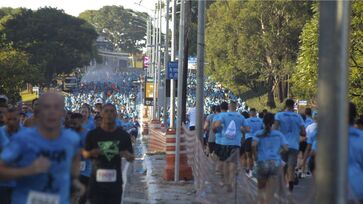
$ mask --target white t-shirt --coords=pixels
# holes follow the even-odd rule
[[[310,137],[313,132],[314,132],[317,127],[317,123],[315,122],[306,127],[306,136],[309,137]]]
[[[189,126],[196,126],[196,108],[194,107],[190,107],[192,108],[189,108],[187,113],[189,121]]]

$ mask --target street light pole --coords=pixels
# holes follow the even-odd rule
[[[320,1],[319,38],[319,69],[318,92],[319,116],[318,123],[319,139],[318,146],[317,163],[316,176],[317,192],[316,203],[323,204],[342,204],[346,202],[348,143],[348,113],[347,92],[348,88],[347,84],[348,76],[348,57],[349,51],[348,47],[350,18],[350,1]]]
[[[177,24],[176,19],[176,1],[178,0],[173,0],[172,15],[172,31],[171,42],[172,40],[171,47],[171,61],[175,61],[176,59],[176,28]],[[175,80],[171,78],[170,83],[170,123],[169,128],[171,129],[175,129],[175,85]]]
[[[203,104],[204,98],[204,63],[205,29],[205,8],[206,4],[205,0],[199,0],[198,3],[198,21],[197,44],[197,78],[196,101],[196,111],[197,109],[196,116],[197,120],[196,121],[196,133],[198,138],[201,138],[203,134],[203,130],[204,108],[204,102]]]
[[[156,98],[157,89],[156,91],[157,83],[157,72],[155,64],[156,66],[157,48],[157,44],[156,46],[157,40],[157,13],[157,9],[155,9],[154,16],[154,26],[153,33],[154,31],[153,38],[153,58],[152,62],[153,68],[153,109],[152,120],[156,120],[156,111],[157,101],[156,103],[157,97]]]
[[[176,140],[175,162],[175,172],[174,179],[176,182],[179,181],[180,158],[180,141],[182,125],[182,112],[183,94],[182,89],[184,85],[183,82],[184,68],[183,70],[184,49],[184,45],[185,41],[184,37],[185,25],[184,26],[185,18],[185,0],[181,0],[180,22],[179,29],[179,51],[178,72],[178,100],[177,115],[178,121],[177,119]]]
[[[164,102],[163,107],[164,105],[163,114],[163,121],[166,128],[167,126],[167,122],[166,124],[167,118],[167,100],[166,91],[167,79],[166,75],[168,63],[169,63],[169,4],[170,0],[166,0],[165,20],[166,22],[165,40],[164,49],[164,69],[165,67],[164,76]]]
[[[161,32],[162,24],[162,5],[161,7],[162,1],[160,0],[158,2],[158,41],[157,45],[158,49],[157,55],[158,53],[158,63],[157,68],[158,72],[157,77],[157,91],[158,95],[157,99],[158,99],[156,104],[157,104],[156,112],[157,110],[156,119],[159,120],[160,118],[160,102],[162,98],[161,99],[161,94],[160,90],[161,86],[161,51],[162,53],[161,46],[161,40],[162,30]]]

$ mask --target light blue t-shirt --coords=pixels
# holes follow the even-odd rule
[[[85,177],[89,177],[91,176],[92,168],[92,163],[90,159],[85,159],[81,154],[80,171],[80,175],[87,176]],[[81,148],[84,148],[87,135],[89,131],[90,130],[85,129],[80,133],[78,133],[80,137],[81,140],[80,145]]]
[[[94,118],[90,116],[87,121],[88,122],[84,124],[81,126],[85,129],[90,130],[88,131],[95,129],[96,127],[94,120]]]
[[[313,151],[316,152],[317,148],[317,136],[318,134],[317,127],[311,134],[307,135],[307,144],[310,144]]]
[[[215,134],[215,140],[216,144],[217,144],[221,145],[222,143],[222,129],[223,129],[222,127],[218,127]],[[213,119],[212,122],[213,120],[212,124],[217,121],[220,120],[220,115],[222,114],[218,113],[220,114],[216,114]]]
[[[222,131],[222,136],[221,143],[222,145],[241,146],[241,142],[242,136],[241,128],[242,126],[246,126],[246,122],[244,116],[237,112],[222,112],[219,117],[217,121],[221,121]],[[232,123],[234,123],[233,127],[233,131],[232,132],[230,127]],[[230,134],[231,132],[235,133],[231,135]]]
[[[283,146],[288,144],[283,134],[279,131],[275,130],[271,130],[267,135],[268,136],[262,136],[264,132],[264,130],[260,130],[255,133],[253,140],[257,142],[257,161],[260,161],[273,160],[279,165],[281,161],[281,157],[280,150]]]
[[[250,132],[246,133],[246,139],[252,138],[258,130],[259,130],[263,129],[264,125],[263,126],[263,121],[259,118],[255,117],[251,117],[251,118],[246,119],[246,126],[250,128]]]
[[[350,186],[350,193],[349,197],[352,199],[363,200],[363,131],[353,127],[349,127],[349,153],[348,174],[348,178]]]
[[[22,168],[30,166],[39,156],[43,156],[47,158],[51,161],[51,165],[47,173],[39,174],[20,178],[16,180],[17,184],[12,195],[12,204],[22,204],[26,203],[28,198],[36,192],[46,193],[54,196],[58,196],[59,203],[70,203],[70,198],[71,176],[72,162],[75,155],[79,154],[80,139],[76,132],[68,129],[62,129],[59,138],[52,140],[46,139],[40,134],[36,128],[27,128],[22,130],[12,137],[10,142],[1,154],[0,159],[10,166]]]
[[[305,121],[305,128],[306,128],[310,125],[314,123],[314,120],[312,119],[313,118],[307,117]]]
[[[122,127],[123,125],[123,121],[118,118],[116,118],[116,126],[118,127]]]
[[[10,140],[10,136],[7,130],[6,126],[2,126],[1,128],[0,126],[0,154],[4,148],[9,144]],[[0,183],[0,187],[15,187],[16,183],[15,181],[1,181]]]
[[[294,149],[298,150],[299,149],[300,137],[300,133],[301,127],[304,127],[305,123],[300,115],[294,112],[291,112],[287,111],[285,112],[280,112],[275,115],[275,120],[279,122],[280,126],[279,131],[285,136],[288,143],[288,147]]]

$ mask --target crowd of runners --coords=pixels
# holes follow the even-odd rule
[[[279,182],[283,182],[282,186],[292,193],[295,185],[298,185],[298,180],[307,176],[314,176],[314,171],[317,164],[315,158],[318,153],[317,144],[319,140],[317,137],[318,130],[317,119],[319,117],[318,110],[313,110],[310,108],[306,108],[304,113],[300,114],[294,109],[295,102],[289,98],[285,103],[285,110],[274,114],[264,110],[260,112],[253,108],[248,111],[236,111],[237,103],[233,101],[229,103],[223,102],[219,105],[215,105],[211,107],[211,112],[206,118],[204,126],[205,135],[204,142],[208,155],[216,161],[216,171],[221,177],[221,187],[225,187],[226,191],[231,193],[234,188],[236,172],[238,168],[243,168],[248,177],[257,179],[258,192],[258,203],[271,203],[273,199],[278,191]],[[349,103],[349,152],[348,167],[349,199],[359,203],[363,203],[363,116],[358,116],[355,104]],[[189,113],[189,120],[194,120],[195,115]],[[190,130],[195,129],[192,126]]]
[[[62,95],[56,92],[48,92],[41,95],[39,99],[34,100],[31,106],[9,104],[6,96],[0,96],[0,204],[22,204],[26,203],[39,204],[87,203],[87,201],[92,204],[109,203],[121,204],[122,188],[121,161],[122,157],[129,161],[134,160],[132,143],[138,134],[139,124],[134,113],[134,109],[120,108],[110,101],[99,98],[91,104],[85,102],[77,109],[67,110],[65,105],[67,101]]]
[[[121,157],[133,162],[133,142],[138,134],[140,125],[137,120],[136,104],[135,99],[139,90],[128,83],[122,92],[122,87],[108,83],[84,83],[80,89],[65,97],[56,92],[48,92],[43,94],[30,105],[20,104],[9,104],[6,96],[0,95],[0,204],[21,204],[26,203],[39,204],[80,203],[103,204],[121,203],[122,193],[122,176]],[[204,126],[205,135],[204,142],[208,155],[216,161],[215,171],[221,176],[221,187],[225,187],[227,192],[232,192],[235,186],[234,180],[238,169],[243,168],[248,177],[257,179],[259,203],[268,203],[276,191],[273,187],[282,180],[286,189],[292,192],[299,179],[307,177],[313,177],[316,164],[315,157],[318,153],[318,110],[306,108],[304,113],[300,114],[294,109],[295,103],[292,99],[286,100],[284,111],[273,114],[266,110],[258,111],[252,107],[245,111],[243,102],[228,91],[217,87],[216,84],[209,84],[206,88],[210,92],[217,91],[210,96],[208,104],[211,108],[211,112],[206,118]],[[358,115],[354,104],[349,104],[349,158],[348,162],[349,198],[363,202],[363,117]],[[196,121],[196,108],[192,106],[187,113],[190,130],[194,130]],[[195,104],[193,92],[188,94],[190,104]],[[230,102],[222,102],[228,98]]]

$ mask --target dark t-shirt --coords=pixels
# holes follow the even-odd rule
[[[102,153],[98,158],[92,158],[92,172],[89,185],[91,194],[106,193],[108,194],[113,193],[122,193],[122,180],[121,159],[120,152],[127,150],[133,154],[133,150],[129,134],[120,128],[118,128],[112,132],[107,132],[100,128],[96,128],[88,133],[87,138],[86,136],[85,150],[88,151],[95,149],[100,149]]]

